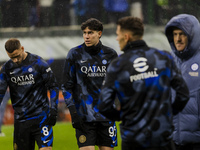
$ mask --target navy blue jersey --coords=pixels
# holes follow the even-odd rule
[[[87,50],[85,44],[76,47],[71,49],[68,54],[65,63],[64,71],[63,76],[63,83],[62,88],[65,101],[68,107],[75,104],[78,113],[84,121],[88,122],[99,121],[104,121],[107,119],[98,113],[96,108],[97,106],[98,98],[104,77],[105,77],[107,68],[111,61],[112,60],[117,57],[117,53],[112,49],[101,44],[100,41],[98,48]]]
[[[167,52],[161,51],[154,48],[149,48],[144,41],[134,41],[136,42],[129,43],[124,50],[124,53],[112,62],[108,67],[104,85],[103,85],[100,96],[100,103],[98,107],[100,112],[108,118],[114,120],[122,120],[122,124],[120,126],[122,141],[132,144],[135,143],[143,147],[152,147],[165,146],[170,140],[173,129],[172,124],[172,107],[174,114],[183,109],[189,98],[188,93],[189,93],[186,85],[170,54]],[[115,95],[117,95],[119,99],[121,107],[121,111],[116,111],[114,103]],[[175,101],[171,105],[171,87],[175,89],[177,94]]]
[[[0,73],[0,103],[4,96],[6,90],[9,85],[12,104],[14,111],[15,119],[23,121],[36,118],[40,116],[45,116],[48,111],[49,111],[49,107],[57,111],[58,97],[58,87],[55,78],[51,69],[45,61],[39,56],[28,53],[26,59],[22,61],[20,65],[15,64],[12,60],[7,61],[3,66]],[[50,92],[50,103],[47,94],[48,89]]]

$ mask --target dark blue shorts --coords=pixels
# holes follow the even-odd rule
[[[45,122],[46,119],[40,118],[38,119],[34,119],[22,122],[20,122],[17,120],[15,120],[14,125],[14,150],[34,150],[35,148],[35,141],[36,141],[39,148],[52,146],[53,142],[53,131],[52,126],[47,125]]]
[[[116,124],[113,122],[97,122],[93,123],[88,122],[84,122],[84,124],[83,125],[85,130],[83,131],[76,129],[76,133],[77,143],[79,147],[90,146],[95,146],[93,145],[102,146],[113,147],[117,146],[117,131]]]

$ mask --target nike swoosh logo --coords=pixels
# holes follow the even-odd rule
[[[10,74],[14,74],[16,72],[10,72]]]
[[[43,141],[43,143],[46,143],[50,141],[51,140],[46,140],[48,141]]]
[[[82,60],[79,62],[83,63],[88,62],[86,60]]]
[[[113,144],[117,142],[116,141],[112,141]]]

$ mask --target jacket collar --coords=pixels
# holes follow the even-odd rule
[[[141,48],[144,49],[148,49],[148,47],[145,41],[143,40],[138,40],[136,41],[128,42],[126,46],[125,46],[123,50],[125,53],[130,50],[141,49]]]
[[[99,43],[95,46],[89,46],[89,47],[85,45],[85,42],[84,45],[85,51],[92,55],[96,55],[98,52],[99,54],[99,52],[102,48],[102,44],[100,40]]]

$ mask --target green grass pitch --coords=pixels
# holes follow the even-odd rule
[[[72,127],[71,123],[65,122],[57,122],[57,124],[53,127],[54,131],[54,141],[53,150],[78,150],[78,147],[76,143],[75,132],[75,131]],[[2,132],[4,132],[6,136],[4,137],[0,137],[0,150],[13,150],[13,129],[14,129],[13,125],[3,125],[2,128]],[[121,141],[119,127],[119,122],[117,122],[118,138],[118,146],[115,148],[113,149],[117,150],[121,150]],[[38,150],[37,144],[35,150]],[[97,146],[96,149],[97,150],[98,150]]]

